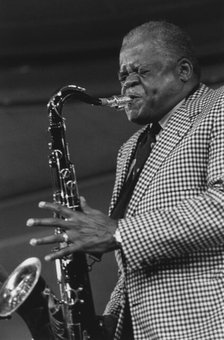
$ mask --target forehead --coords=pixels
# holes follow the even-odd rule
[[[148,41],[140,41],[140,42],[129,44],[122,48],[120,54],[120,68],[128,67],[130,65],[139,65],[153,63],[154,61],[158,61],[158,59],[162,58],[162,54],[161,49],[155,43]]]

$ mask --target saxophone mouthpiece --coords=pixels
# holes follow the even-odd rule
[[[107,106],[115,108],[121,110],[125,108],[132,99],[131,98],[127,96],[117,95],[118,96],[114,96],[106,98],[100,98],[98,99],[102,102],[101,103],[100,105],[105,106]]]

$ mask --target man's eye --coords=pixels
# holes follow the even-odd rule
[[[150,71],[149,69],[143,68],[137,68],[132,71],[133,72],[128,73],[126,72],[122,72],[118,73],[118,76],[119,80],[121,83],[126,81],[127,77],[129,77],[129,75],[138,75],[143,77],[147,75]]]
[[[146,75],[150,72],[149,69],[147,69],[139,68],[138,73],[141,77],[142,76]]]
[[[118,78],[120,82],[124,82],[126,80],[127,76],[128,75],[124,73],[120,73],[118,76]]]

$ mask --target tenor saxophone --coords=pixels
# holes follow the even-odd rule
[[[49,162],[52,172],[53,183],[54,189],[53,200],[71,209],[77,210],[81,210],[79,193],[77,183],[74,165],[70,160],[68,146],[65,134],[65,122],[62,116],[62,110],[64,102],[72,96],[76,100],[94,105],[105,105],[121,109],[130,101],[130,97],[119,96],[115,96],[108,98],[95,98],[90,96],[86,93],[85,89],[74,85],[68,85],[59,90],[50,100],[48,104],[49,120],[49,131],[51,136]],[[64,328],[66,331],[66,339],[73,340],[77,340],[96,339],[97,327],[93,301],[88,273],[88,266],[85,254],[78,253],[71,256],[56,260],[56,271],[59,287],[62,305]],[[56,228],[56,234],[65,232],[60,228]],[[64,242],[59,247],[65,247]]]
[[[95,313],[94,306],[89,277],[89,264],[88,266],[86,255],[81,253],[77,253],[55,260],[57,280],[59,287],[60,299],[58,302],[62,318],[55,320],[52,315],[52,326],[55,340],[99,340],[99,325]],[[51,138],[49,145],[50,152],[49,157],[49,165],[51,169],[53,190],[53,201],[74,210],[81,210],[80,199],[74,164],[70,160],[69,150],[65,132],[66,131],[65,120],[62,114],[63,105],[70,97],[74,97],[75,100],[93,105],[98,105],[107,106],[118,109],[124,109],[132,99],[126,96],[114,96],[107,98],[96,98],[87,94],[84,88],[74,85],[69,85],[62,88],[52,96],[48,103],[49,131]],[[0,291],[0,316],[8,316],[20,306],[30,294],[37,281],[40,274],[40,265],[39,260],[35,258],[29,264],[29,278],[26,274],[27,270],[27,266],[26,262],[16,268],[5,283]],[[54,233],[59,234],[65,231],[61,228],[56,228]],[[65,242],[59,243],[59,249],[68,245]],[[55,215],[55,217],[61,218],[61,216]],[[21,291],[23,294],[21,299]]]

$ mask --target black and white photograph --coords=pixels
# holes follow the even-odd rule
[[[137,0],[0,0],[0,146],[1,150],[0,173],[0,340],[224,340],[224,0]]]

